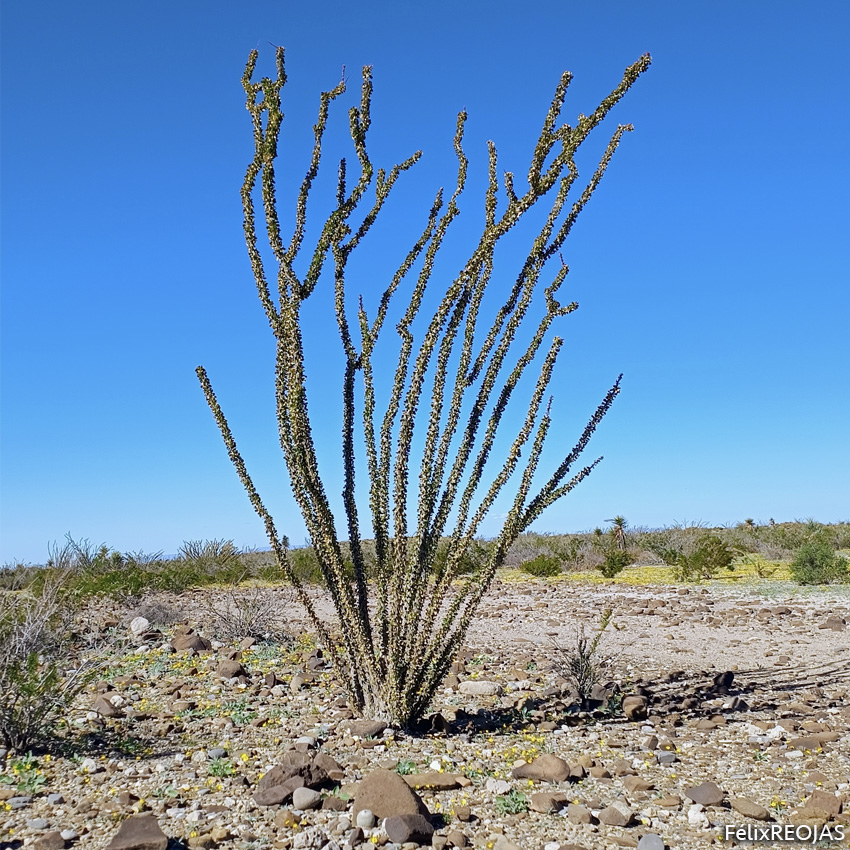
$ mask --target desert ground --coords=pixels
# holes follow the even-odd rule
[[[131,610],[104,603],[89,612],[86,654],[101,666],[68,715],[63,746],[51,752],[4,753],[7,783],[0,786],[0,848],[318,848],[478,847],[499,850],[569,850],[628,847],[650,850],[748,844],[746,837],[726,838],[726,827],[748,827],[758,846],[774,846],[768,829],[788,824],[837,839],[850,824],[850,589],[842,585],[811,589],[776,581],[685,585],[521,579],[514,573],[496,580],[422,729],[411,735],[354,717],[290,591],[275,587],[260,591],[278,606],[284,638],[270,641],[236,637],[218,641],[208,617],[210,589],[151,599]],[[564,667],[581,629],[592,638],[606,608],[613,616],[597,648],[601,677],[592,701],[580,706]],[[330,616],[330,608],[316,589],[318,607]]]

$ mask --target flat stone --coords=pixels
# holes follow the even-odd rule
[[[403,779],[410,786],[417,789],[424,788],[435,790],[451,790],[459,788],[463,785],[462,781],[463,777],[449,773],[440,773],[435,771],[433,772],[420,773],[404,775]]]
[[[658,834],[652,833],[645,833],[640,839],[637,844],[638,850],[665,850],[665,842]]]
[[[531,794],[529,802],[529,808],[533,811],[546,814],[552,813],[561,810],[568,802],[568,795],[561,793],[538,792]]]
[[[639,777],[630,775],[631,776],[626,776],[623,782],[625,788],[631,792],[643,792],[653,790],[655,786],[654,783],[650,782]]]
[[[382,735],[388,724],[384,721],[364,719],[348,721],[347,727],[350,734],[361,738],[370,738],[379,737]]]
[[[684,794],[691,800],[704,806],[714,806],[719,805],[726,799],[726,794],[714,782],[708,781],[695,786],[685,789]]]
[[[556,782],[565,782],[570,776],[570,765],[565,761],[557,756],[549,754],[544,754],[535,759],[530,763],[515,768],[512,772],[513,777],[519,779],[529,779],[537,781]]]
[[[163,833],[154,815],[150,813],[145,813],[131,816],[124,820],[106,848],[106,850],[166,850],[168,843],[168,837]]]
[[[460,693],[467,695],[478,696],[496,696],[503,694],[503,689],[501,685],[494,682],[483,680],[467,680],[460,683],[459,688]]]
[[[746,817],[761,821],[767,821],[770,817],[770,813],[766,808],[758,804],[747,798],[729,798],[729,802],[732,809],[739,814]]]

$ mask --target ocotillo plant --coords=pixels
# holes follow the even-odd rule
[[[367,146],[372,90],[371,67],[363,68],[360,105],[349,110],[349,128],[360,173],[350,182],[345,159],[339,163],[335,206],[322,224],[301,276],[294,268],[305,241],[308,201],[319,170],[330,105],[346,90],[343,82],[321,95],[311,160],[295,202],[295,227],[287,245],[281,231],[274,170],[282,119],[281,92],[286,80],[283,49],[277,49],[276,76],[253,81],[258,52],[251,52],[242,80],[253,125],[254,153],[242,187],[245,237],[258,293],[276,342],[276,406],[279,437],[290,480],[338,618],[338,630],[322,620],[290,563],[287,540],[278,532],[249,475],[203,367],[196,373],[244,488],[261,519],[282,570],[295,587],[356,711],[406,727],[424,715],[512,542],[549,506],[584,479],[600,459],[574,473],[573,467],[618,392],[620,379],[609,389],[573,446],[543,484],[534,481],[551,418],[547,390],[563,339],[556,337],[543,347],[553,322],[578,308],[556,300],[568,270],[559,252],[577,217],[597,187],[629,125],[618,125],[589,181],[581,187],[574,154],[651,62],[647,54],[627,69],[620,83],[590,115],[580,115],[575,126],[558,122],[571,74],[563,73],[544,120],[522,189],[509,171],[499,178],[496,147],[489,142],[489,173],[481,232],[457,275],[448,283],[430,318],[421,314],[440,248],[457,215],[469,164],[462,145],[467,113],[458,114],[454,144],[458,164],[455,188],[447,203],[438,191],[424,226],[369,313],[361,296],[355,319],[346,310],[347,263],[378,218],[400,176],[419,160],[421,151],[387,170],[374,168]],[[342,447],[344,534],[338,535],[336,519],[321,476],[308,403],[301,306],[320,284],[332,283],[344,364],[342,379]],[[495,248],[527,212],[546,197],[550,206],[515,280],[491,320],[482,319],[482,301],[493,277]],[[408,277],[413,282],[396,328],[400,339],[395,370],[386,406],[379,409],[375,352],[391,303]],[[512,504],[481,568],[466,575],[461,564],[490,509],[515,472],[519,475]],[[541,364],[524,418],[505,456],[487,465],[511,397],[535,359]],[[363,443],[375,563],[367,564],[356,486],[356,430]],[[254,195],[261,197],[267,234],[277,271],[272,285],[258,246]],[[517,332],[542,294],[543,316],[519,344]],[[374,185],[374,196],[355,219],[354,214]],[[418,461],[418,486],[410,475]],[[545,284],[548,266],[558,266]]]

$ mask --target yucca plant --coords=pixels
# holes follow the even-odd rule
[[[618,125],[589,181],[568,201],[580,178],[574,154],[651,62],[647,54],[626,70],[621,82],[590,115],[580,115],[575,126],[558,122],[571,74],[563,73],[543,123],[522,189],[508,171],[499,179],[496,147],[489,142],[489,176],[481,232],[460,271],[443,289],[433,314],[421,315],[436,260],[458,211],[469,165],[462,146],[466,112],[458,114],[454,144],[458,164],[455,188],[447,203],[439,190],[422,229],[371,310],[361,296],[355,318],[346,309],[348,263],[382,211],[399,178],[419,160],[421,151],[389,169],[375,169],[367,149],[372,91],[371,67],[363,68],[360,104],[348,112],[358,174],[350,182],[346,160],[339,162],[335,205],[321,226],[301,275],[295,269],[305,241],[308,201],[319,169],[330,104],[345,92],[345,81],[321,95],[311,161],[295,202],[295,227],[287,243],[282,234],[275,187],[275,163],[282,120],[281,92],[286,80],[283,49],[277,49],[275,78],[253,79],[258,55],[252,51],[242,79],[253,124],[254,154],[242,187],[245,238],[259,297],[276,342],[276,406],[279,437],[294,496],[302,512],[323,578],[338,616],[338,632],[321,619],[289,556],[287,539],[279,534],[253,483],[203,367],[196,372],[231,459],[266,532],[280,567],[294,586],[357,712],[407,727],[425,713],[510,545],[546,508],[586,478],[598,460],[574,473],[573,467],[619,390],[620,379],[609,389],[572,448],[542,484],[534,480],[550,421],[547,390],[563,339],[557,336],[544,346],[553,322],[578,308],[556,300],[568,270],[559,252],[577,217],[597,187],[629,125]],[[301,306],[324,281],[333,286],[337,327],[345,360],[342,378],[342,446],[344,534],[338,536],[336,518],[321,477],[308,404]],[[491,321],[482,319],[482,302],[493,277],[495,248],[527,212],[546,197],[549,207],[514,282]],[[393,301],[406,278],[413,281],[396,327],[400,339],[391,391],[379,409],[375,352]],[[510,399],[535,359],[541,365],[523,420],[506,454],[487,466]],[[515,472],[519,480],[502,527],[480,569],[462,569],[484,519]],[[355,431],[362,440],[374,552],[367,560],[356,487]],[[260,197],[276,273],[268,276],[258,243],[254,196]],[[518,332],[535,301],[544,314],[519,344]]]

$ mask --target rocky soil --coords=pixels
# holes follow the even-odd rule
[[[254,848],[479,848],[538,850],[702,848],[723,837],[726,825],[800,824],[850,833],[850,595],[835,589],[804,593],[786,585],[675,587],[531,581],[496,583],[420,735],[407,735],[354,717],[296,607],[277,589],[291,641],[217,641],[195,595],[168,600],[185,622],[167,626],[107,610],[97,612],[90,654],[103,662],[97,678],[68,717],[64,747],[51,754],[2,753],[0,769],[9,780],[0,786],[0,848]],[[611,663],[591,702],[578,706],[563,667],[581,624],[591,636],[605,608],[615,612],[599,648]]]

